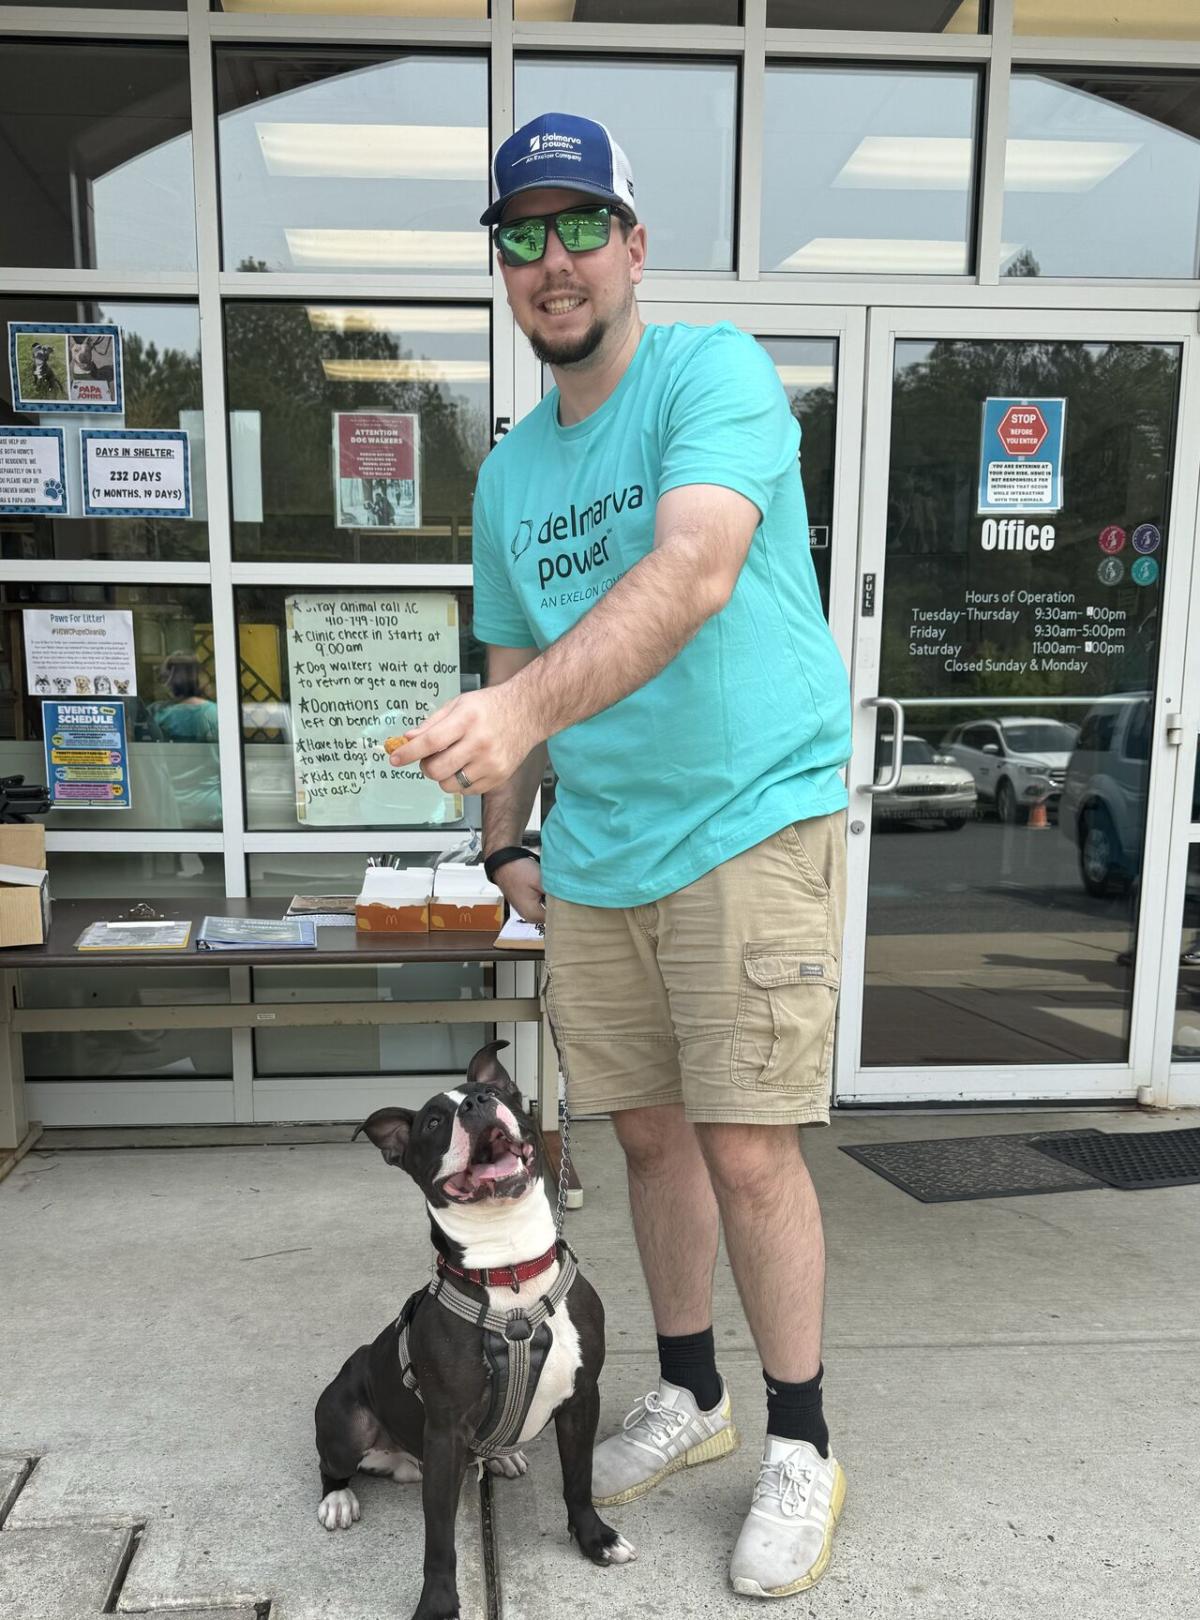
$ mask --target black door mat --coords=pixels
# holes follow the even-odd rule
[[[1104,1135],[1093,1128],[1074,1131],[1030,1132],[845,1146],[841,1150],[919,1201],[933,1203],[1096,1189],[1103,1185],[1092,1174],[1030,1149],[1045,1136],[1058,1142]]]
[[[1087,1173],[1108,1186],[1124,1190],[1147,1190],[1200,1183],[1200,1127],[1161,1131],[1103,1132],[1082,1136],[1078,1133],[1046,1133],[1034,1145],[1039,1155]]]

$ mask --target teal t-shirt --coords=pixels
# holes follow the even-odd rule
[[[754,339],[725,322],[714,326],[650,325],[611,397],[581,423],[560,426],[556,388],[497,445],[481,467],[474,503],[474,634],[483,643],[544,648],[567,632],[618,579],[653,549],[656,502],[663,492],[703,482],[737,490],[756,505],[762,517],[730,600],[656,677],[609,708],[551,737],[548,748],[558,779],[556,802],[543,830],[543,884],[552,896],[596,906],[631,907],[671,894],[793,821],[838,811],[848,800],[839,770],[849,757],[850,714],[846,673],[824,618],[808,545],[807,515],[798,462],[799,431],[772,363]]]

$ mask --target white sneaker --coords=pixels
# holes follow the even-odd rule
[[[740,1441],[732,1420],[731,1399],[723,1379],[720,1401],[709,1411],[700,1411],[691,1392],[661,1379],[659,1388],[643,1397],[625,1419],[622,1431],[597,1446],[593,1456],[593,1501],[597,1506],[611,1507],[636,1499],[675,1471],[719,1458],[735,1450]]]
[[[767,1435],[764,1459],[748,1515],[732,1555],[730,1575],[735,1592],[762,1597],[784,1597],[804,1590],[819,1581],[829,1562],[835,1525],[843,1507],[846,1485],[844,1472],[834,1458],[823,1458],[813,1445]]]

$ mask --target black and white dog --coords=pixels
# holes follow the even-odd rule
[[[472,1461],[513,1478],[527,1469],[521,1450],[554,1418],[569,1528],[586,1556],[599,1565],[622,1564],[636,1556],[632,1547],[599,1517],[591,1501],[592,1457],[599,1407],[597,1382],[604,1358],[604,1317],[601,1301],[557,1236],[545,1185],[542,1141],[497,1053],[503,1042],[491,1042],[473,1056],[463,1086],[434,1096],[417,1112],[395,1107],[375,1111],[361,1127],[388,1163],[406,1170],[425,1195],[438,1266],[436,1280],[410,1298],[398,1319],[353,1353],[316,1404],[316,1430],[322,1491],[317,1517],[328,1530],[348,1528],[361,1514],[350,1482],[356,1470],[422,1484],[425,1527],[424,1585],[413,1620],[452,1620],[459,1615],[453,1523],[463,1482]]]

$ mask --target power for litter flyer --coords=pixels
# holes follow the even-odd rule
[[[52,809],[130,809],[131,803],[124,705],[119,704],[46,701],[42,703],[43,730],[47,777]]]

